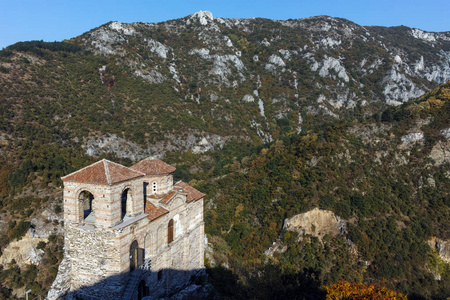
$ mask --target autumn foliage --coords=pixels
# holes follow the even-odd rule
[[[407,300],[407,297],[401,293],[390,290],[384,287],[380,287],[373,284],[368,286],[361,283],[351,283],[347,281],[340,281],[336,284],[330,284],[329,286],[325,286],[327,293],[326,300],[367,300],[365,299],[374,300]]]

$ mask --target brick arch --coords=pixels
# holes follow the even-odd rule
[[[182,197],[178,196],[173,199],[172,198],[168,204],[169,208],[169,210],[172,210],[181,205],[185,203],[185,201]]]
[[[154,232],[152,231],[148,231],[145,236],[144,239],[144,247],[146,255],[150,256],[154,255],[155,251],[155,245],[152,244],[155,242]]]
[[[95,218],[94,214],[95,210],[95,200],[97,196],[90,188],[85,186],[78,188],[75,192],[76,197],[77,201],[77,211],[76,213],[78,217],[78,222],[83,222],[87,219],[92,222],[93,220],[95,223]],[[86,192],[90,195],[81,195]]]
[[[162,224],[158,227],[157,231],[156,246],[156,251],[154,252],[157,252],[165,246],[167,241],[166,233],[167,229],[165,225],[166,224]]]

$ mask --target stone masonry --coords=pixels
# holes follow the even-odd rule
[[[204,251],[203,194],[184,182],[173,183],[173,173],[176,169],[156,158],[147,158],[129,168],[104,159],[62,178],[64,185],[65,253],[65,274],[69,273],[64,286],[70,287],[68,294],[79,299],[141,299],[150,295],[152,299],[169,295],[187,284],[190,278],[204,268]]]

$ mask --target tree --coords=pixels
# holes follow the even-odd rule
[[[330,284],[329,286],[325,286],[327,293],[326,300],[368,300],[407,300],[407,297],[401,293],[390,290],[384,287],[375,286],[374,284],[367,286],[361,283],[351,283],[347,281],[342,280],[335,284]]]

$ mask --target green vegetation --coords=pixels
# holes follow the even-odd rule
[[[357,136],[349,135],[350,128],[366,128],[376,124],[374,120],[352,123],[343,122],[309,128],[304,135],[285,137],[256,153],[229,162],[223,169],[229,170],[227,175],[211,183],[203,183],[208,179],[193,181],[197,186],[208,194],[211,208],[205,214],[207,234],[214,237],[213,244],[221,245],[214,248],[214,265],[227,264],[245,285],[247,290],[258,289],[264,284],[260,281],[254,287],[251,273],[265,274],[261,265],[272,265],[282,276],[295,276],[302,273],[305,268],[313,271],[315,280],[319,286],[344,279],[350,281],[381,282],[389,287],[411,295],[441,298],[449,292],[450,274],[447,267],[437,267],[444,278],[440,281],[435,281],[432,274],[435,270],[436,256],[428,261],[430,249],[426,242],[431,236],[450,237],[450,208],[448,200],[450,196],[449,164],[433,167],[426,158],[431,148],[426,146],[412,153],[405,166],[394,155],[406,155],[396,138],[392,138],[391,131],[404,134],[408,124],[415,122],[415,115],[405,113],[406,117],[391,121],[392,128],[378,136],[377,144],[371,141],[364,142]],[[356,220],[348,223],[349,238],[357,247],[361,261],[350,255],[348,245],[340,238],[327,237],[321,242],[311,236],[297,242],[296,234],[282,231],[282,220],[295,214],[307,211],[316,206],[332,210],[341,217]],[[410,110],[419,104],[434,101],[442,102],[438,110],[430,110],[423,118],[433,115],[433,121],[424,127],[430,135],[427,140],[441,140],[439,130],[449,126],[450,112],[450,84],[446,84],[436,91],[395,111]],[[269,263],[263,254],[281,234],[281,244],[288,248],[282,253],[276,253]],[[386,158],[377,162],[373,159],[381,151],[386,152]],[[433,187],[423,182],[431,175],[434,180]],[[223,275],[211,268],[211,277]],[[296,285],[295,280],[281,285]],[[234,288],[230,284],[230,290],[223,293],[231,293]],[[249,297],[250,292],[241,298]],[[370,262],[367,267],[363,261]]]
[[[20,268],[14,260],[9,263],[6,269],[0,268],[0,283],[2,288],[0,290],[0,299],[14,299],[11,295],[11,290],[24,287],[26,290],[30,289],[33,291],[29,294],[30,300],[42,294],[48,290],[55,278],[57,273],[59,263],[61,262],[63,255],[63,238],[55,235],[51,235],[47,244],[44,243],[45,249],[45,254],[39,266],[33,265],[33,264]],[[38,244],[38,249],[42,249],[42,245],[40,242],[40,247]]]
[[[167,26],[137,26],[141,36],[130,36],[126,43],[118,40],[113,49],[127,52],[105,56],[86,50],[85,42],[92,38],[93,31],[67,42],[46,43],[41,41],[21,42],[0,51],[0,206],[5,224],[0,230],[0,251],[13,239],[20,239],[29,227],[30,221],[48,207],[61,214],[60,177],[98,160],[85,154],[88,140],[114,135],[145,149],[174,149],[165,153],[164,160],[177,166],[176,179],[183,179],[207,194],[205,212],[206,229],[213,251],[207,262],[210,279],[219,294],[240,299],[282,298],[319,299],[325,297],[324,285],[344,280],[383,284],[389,288],[411,295],[412,299],[442,299],[450,293],[448,265],[441,261],[425,242],[432,236],[450,239],[450,183],[448,163],[435,164],[429,156],[437,143],[446,141],[440,130],[450,127],[450,84],[445,84],[420,98],[395,108],[387,108],[377,102],[345,111],[328,108],[341,116],[339,120],[323,112],[316,102],[319,95],[334,97],[329,88],[338,82],[313,72],[305,51],[315,47],[305,26],[291,27],[265,19],[253,19],[253,34],[237,28],[218,25],[241,53],[240,59],[246,66],[241,79],[232,63],[225,83],[210,73],[214,61],[188,54],[191,49],[207,48],[197,26],[190,25],[174,34]],[[342,51],[319,49],[312,55],[317,62],[327,57],[345,57],[342,62],[351,77],[357,78],[345,87],[359,99],[382,99],[381,79],[392,66],[387,51],[376,42],[367,42],[359,36],[365,32],[358,28],[353,31],[354,40],[342,39]],[[20,269],[14,262],[0,273],[0,298],[10,298],[12,288],[32,288],[34,296],[48,288],[56,275],[58,265],[62,258],[62,237],[52,235],[50,241],[37,246],[46,252],[43,264]],[[302,236],[283,230],[283,220],[316,207],[331,210],[347,221],[348,240],[343,236]],[[191,137],[199,138],[214,135],[222,137],[226,145],[203,154],[194,154],[181,143]],[[279,55],[284,48],[300,53],[296,59],[286,60],[286,71],[266,72],[265,65],[271,55]],[[413,59],[438,51],[409,36],[401,51],[414,52]],[[153,39],[170,48],[167,59],[157,56],[140,38]],[[150,83],[135,75],[137,69],[144,71],[156,70],[167,79],[162,83]],[[386,29],[374,27],[368,29],[373,34],[380,32],[400,45],[403,28]],[[412,130],[424,132],[425,142],[404,146],[400,138]],[[265,117],[261,116],[257,101],[248,103],[241,101],[244,95],[252,94],[256,88],[264,103]],[[367,67],[379,61],[380,67],[371,73],[357,70],[365,57]],[[109,153],[99,156],[127,165],[134,162]],[[283,249],[268,257],[263,253],[275,242]],[[179,83],[169,71],[167,62],[173,63],[179,75]],[[273,143],[261,144],[261,132],[274,138]],[[309,19],[304,22],[310,27],[320,26],[317,20]],[[343,25],[336,25],[332,34],[342,34]],[[298,135],[299,113],[303,116],[302,131]],[[226,55],[218,46],[210,55]],[[271,42],[270,47],[260,43],[266,39]],[[326,37],[316,31],[318,40]],[[424,88],[433,84],[423,81]],[[294,71],[297,85],[294,89]]]

